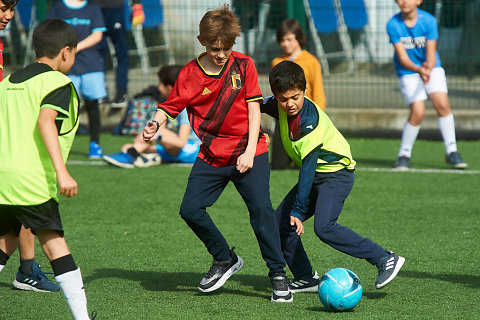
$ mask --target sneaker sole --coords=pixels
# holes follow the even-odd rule
[[[88,158],[92,160],[95,160],[102,159],[103,156],[93,155],[95,156],[89,156]]]
[[[224,284],[232,275],[236,273],[242,269],[244,263],[242,259],[237,255],[238,259],[237,263],[232,266],[212,287],[205,289],[203,289],[199,287],[197,288],[202,292],[211,292],[218,289],[219,288],[224,285]]]
[[[300,289],[295,289],[291,287],[290,288],[290,292],[294,293],[311,292],[318,292],[319,286],[320,285],[316,285],[311,287]]]
[[[465,169],[469,166],[468,165],[467,163],[463,163],[459,164],[456,164],[452,165],[454,169]]]
[[[43,290],[27,284],[19,282],[16,280],[15,279],[13,283],[12,283],[15,288],[22,290],[40,292],[57,292],[55,291]]]
[[[402,172],[409,171],[410,169],[409,167],[401,166],[397,166],[399,167],[394,167],[393,169],[394,171],[398,171]]]
[[[134,168],[134,165],[132,164],[128,164],[120,162],[108,156],[103,156],[103,160],[104,160],[109,163],[118,167],[125,168],[130,168],[128,169]]]
[[[283,303],[288,302],[286,303],[294,301],[293,300],[293,296],[290,292],[290,297],[288,298],[279,297],[278,299],[274,299],[273,295],[271,298],[271,302]]]
[[[399,258],[394,270],[391,276],[384,282],[380,284],[376,285],[376,289],[380,289],[382,288],[391,282],[396,276],[402,267],[405,261],[405,258],[399,256]]]

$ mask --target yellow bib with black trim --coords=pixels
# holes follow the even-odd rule
[[[61,152],[64,161],[66,162],[79,123],[78,118],[78,108],[79,100],[75,89],[69,78],[61,72],[51,70],[34,75],[23,81],[17,83],[9,81],[11,75],[0,83],[0,204],[13,205],[35,205],[43,203],[52,198],[58,200],[56,174],[50,157],[40,134],[37,123],[41,108],[49,107],[59,112],[56,121],[60,122],[60,130],[58,138]],[[43,104],[43,100],[53,91],[69,84],[71,85],[71,95],[68,111],[49,104]]]
[[[345,168],[349,170],[354,170],[356,163],[352,157],[349,144],[339,131],[338,131],[329,118],[320,108],[309,99],[305,97],[316,109],[318,114],[318,124],[313,130],[298,140],[292,141],[289,136],[288,117],[286,113],[281,108],[278,104],[279,116],[279,121],[281,137],[284,148],[289,156],[301,168],[303,159],[311,152],[319,146],[321,146],[322,153],[334,155],[337,160],[328,162],[330,161],[323,160],[321,156],[317,161],[316,172],[334,172]]]

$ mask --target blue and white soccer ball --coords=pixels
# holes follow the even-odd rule
[[[319,297],[322,303],[328,311],[343,311],[353,309],[360,301],[362,296],[363,290],[360,280],[356,274],[350,270],[343,268],[335,268],[325,273],[321,279],[318,292]]]

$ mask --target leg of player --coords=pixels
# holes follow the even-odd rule
[[[413,147],[418,135],[425,112],[425,105],[423,100],[421,101],[417,101],[410,104],[410,115],[408,120],[405,124],[402,132],[402,136],[401,143],[396,164],[395,165],[395,169],[401,171],[409,169],[410,161],[411,156]]]
[[[457,169],[463,169],[468,166],[466,162],[464,162],[457,149],[455,130],[454,117],[452,113],[447,93],[445,92],[432,92],[429,96],[435,109],[437,111],[439,127],[446,149],[446,162],[454,168]]]
[[[20,266],[16,274],[16,278],[13,282],[13,286],[22,290],[30,290],[40,292],[55,292],[60,290],[60,286],[49,280],[42,270],[39,264],[35,260],[35,236],[31,233],[30,229],[26,229],[22,224],[18,240],[18,246],[20,258]]]
[[[18,243],[17,237],[14,232],[8,232],[0,237],[0,272],[2,271],[6,264],[9,258],[13,253],[16,250]]]
[[[250,222],[257,240],[262,256],[269,270],[269,275],[272,286],[272,291],[271,302],[289,302],[293,301],[293,297],[290,291],[288,279],[285,270],[285,261],[282,254],[279,230],[270,198],[269,188],[270,173],[268,161],[268,154],[264,153],[255,157],[253,167],[243,174],[237,173],[232,175],[232,180],[247,206],[250,216]]]
[[[280,231],[282,251],[285,261],[289,267],[294,277],[290,282],[290,289],[292,293],[305,292],[318,292],[319,280],[318,273],[313,271],[311,264],[302,244],[301,238],[296,232],[296,228],[290,225],[290,212],[296,197],[298,188],[296,184],[282,201],[276,210],[277,219]],[[309,212],[313,209],[309,207],[307,212],[305,221],[315,212]]]
[[[59,283],[66,300],[75,319],[87,320],[90,319],[88,315],[87,302],[82,278],[80,270],[76,265],[66,243],[64,238],[58,232],[51,230],[42,230],[37,232],[37,236],[44,252],[50,262],[55,275],[55,280]]]

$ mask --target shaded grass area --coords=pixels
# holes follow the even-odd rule
[[[68,244],[77,263],[82,271],[90,309],[99,311],[97,319],[328,319],[477,319],[479,314],[480,276],[478,245],[480,238],[480,202],[477,195],[480,187],[480,175],[376,172],[362,171],[362,168],[390,168],[395,159],[399,141],[394,139],[356,139],[349,139],[359,168],[353,190],[346,202],[339,223],[350,227],[360,234],[405,257],[407,262],[396,280],[382,290],[375,290],[376,269],[364,261],[347,256],[321,243],[314,234],[312,221],[306,221],[303,242],[315,269],[321,274],[335,267],[349,268],[359,276],[364,287],[363,299],[353,312],[333,314],[325,311],[316,294],[296,294],[292,304],[276,304],[269,302],[271,291],[266,268],[250,225],[245,205],[231,183],[209,212],[230,244],[245,261],[244,268],[215,293],[201,294],[195,287],[210,266],[211,259],[202,244],[179,216],[178,210],[186,184],[190,168],[165,165],[143,169],[119,169],[109,166],[69,165],[70,172],[79,184],[79,195],[70,199],[62,198],[60,207]],[[46,294],[18,291],[11,288],[19,262],[16,252],[0,275],[0,319],[69,319],[69,311],[61,293]],[[444,162],[444,149],[441,142],[417,141],[411,167],[421,169],[450,169]],[[271,172],[271,195],[273,206],[277,206],[299,177],[296,170]],[[480,170],[475,160],[480,158],[480,143],[475,141],[460,141],[459,147],[471,170]],[[107,153],[115,152],[132,138],[104,135],[101,142]],[[86,160],[88,138],[80,135],[76,140],[70,159]],[[45,271],[52,272],[49,264],[37,245],[37,258]]]

